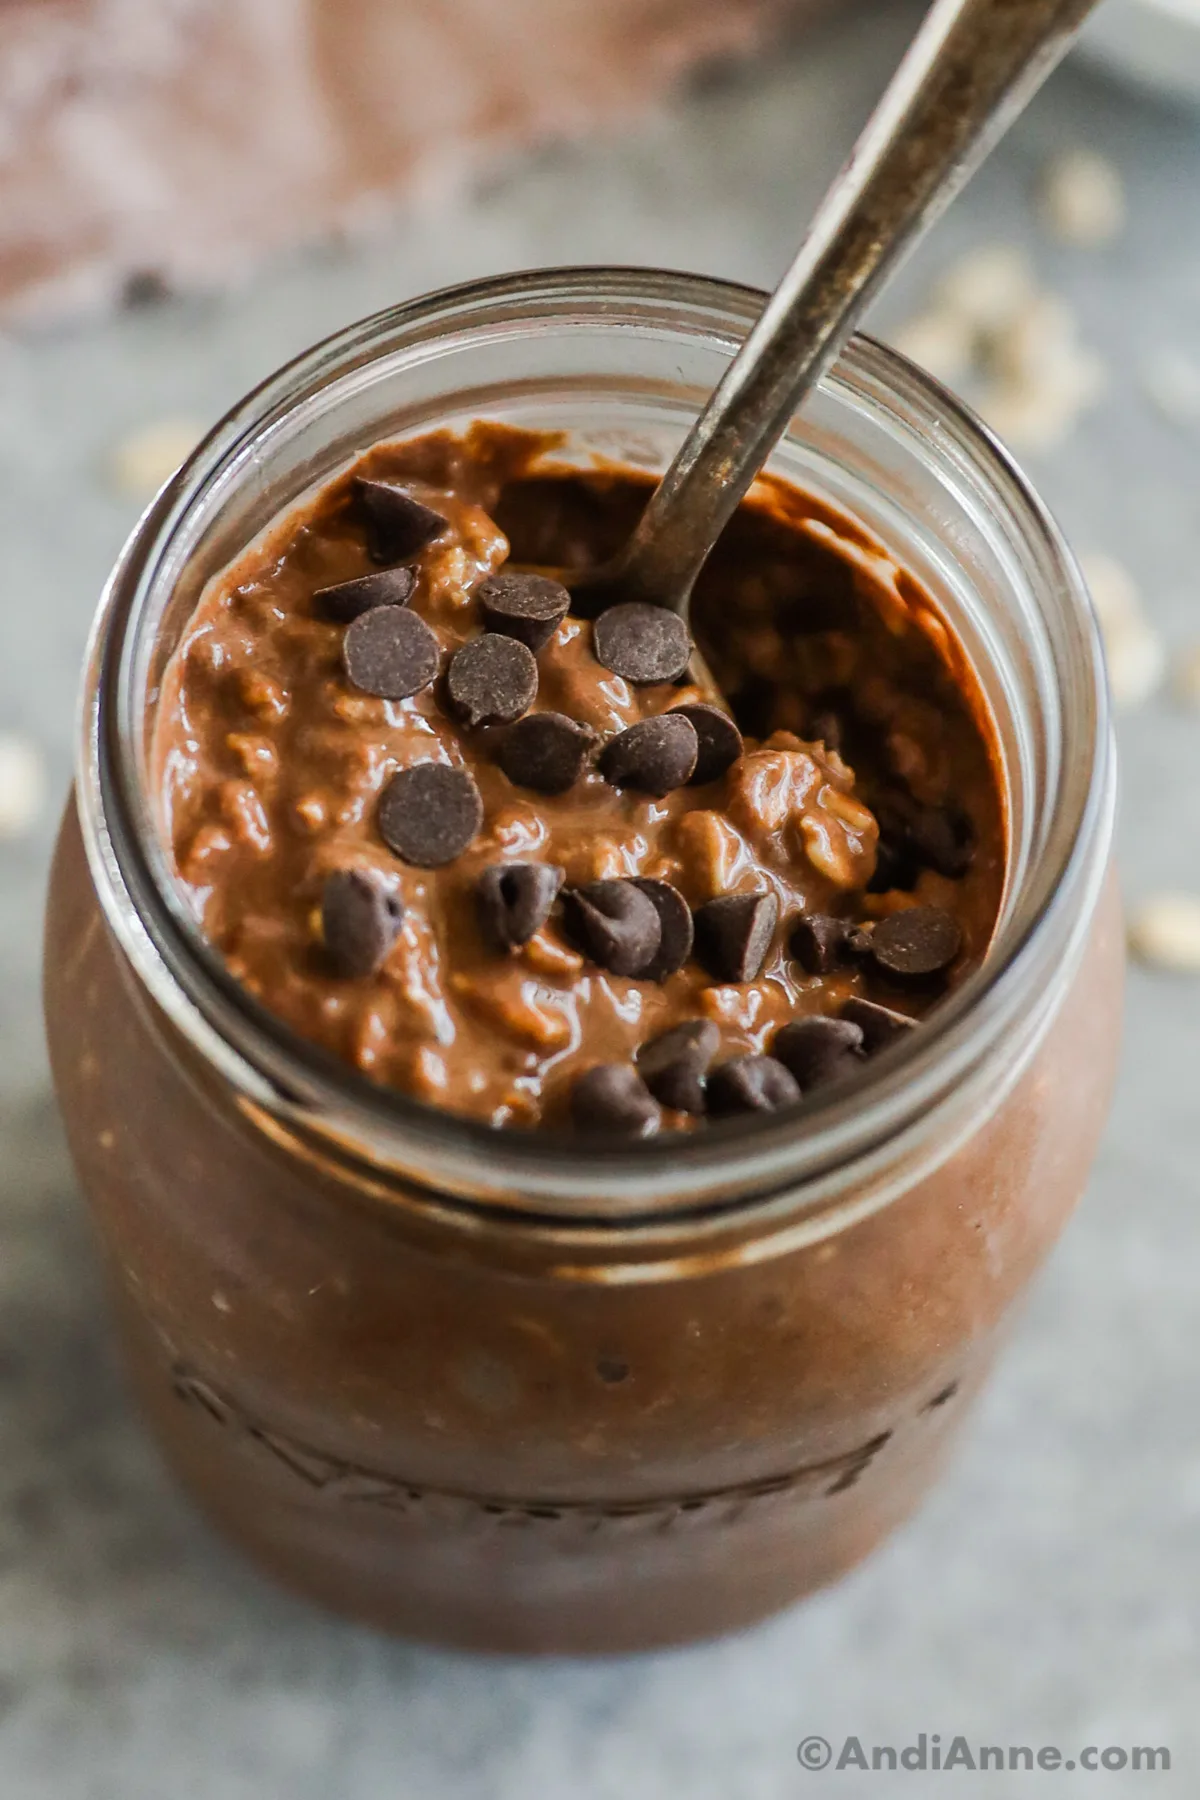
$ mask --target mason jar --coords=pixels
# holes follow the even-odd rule
[[[99,1229],[133,1381],[168,1459],[207,1514],[265,1568],[323,1602],[407,1634],[488,1649],[594,1651],[673,1643],[742,1626],[840,1575],[910,1513],[937,1473],[1023,1292],[1082,1192],[1106,1110],[1118,1037],[1122,958],[1111,862],[1114,762],[1099,641],[1079,573],[1053,522],[1001,447],[955,398],[881,343],[858,337],[794,422],[769,469],[855,517],[925,586],[969,657],[993,718],[1006,810],[1009,858],[999,920],[986,962],[870,1080],[788,1113],[620,1147],[494,1130],[381,1088],[294,1037],[230,978],[174,884],[147,757],[163,670],[207,582],[281,512],[375,441],[486,419],[563,436],[554,460],[663,467],[761,309],[760,293],[669,273],[592,269],[519,275],[423,298],[349,328],[287,366],[231,411],[147,510],[104,595],[88,654],[75,798],[63,824],[48,901],[46,1005],[54,1074],[80,1181]]]

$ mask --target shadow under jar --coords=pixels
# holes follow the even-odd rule
[[[554,459],[663,466],[759,310],[759,294],[677,275],[589,269],[518,276],[420,300],[357,325],[288,366],[231,413],[154,503],[124,552],[103,603],[89,654],[76,799],[64,822],[49,897],[45,995],[56,1083],[82,1184],[99,1225],[135,1384],[169,1458],[208,1513],[271,1572],[329,1604],[409,1634],[488,1649],[594,1651],[673,1643],[742,1626],[841,1574],[908,1514],[931,1481],[1018,1299],[1081,1193],[1107,1107],[1119,1028],[1122,953],[1110,854],[1115,774],[1098,640],[1078,573],[1051,521],[1003,452],[950,396],[881,345],[857,339],[774,455],[769,469],[859,520],[926,588],[970,661],[992,716],[1009,821],[1008,876],[991,953],[900,1053],[806,1109],[619,1148],[481,1126],[377,1087],[290,1034],[241,990],[200,935],[170,871],[149,773],[160,676],[207,583],[280,512],[373,442],[484,419],[569,437]]]

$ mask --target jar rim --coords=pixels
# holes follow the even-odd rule
[[[1115,788],[1106,686],[1097,628],[1080,572],[1052,517],[1006,449],[964,403],[897,352],[867,336],[855,337],[821,384],[825,393],[866,392],[923,423],[942,454],[963,458],[1036,548],[1088,676],[1077,693],[1069,756],[1061,760],[1051,828],[1022,909],[999,932],[983,965],[934,1012],[910,1045],[863,1076],[807,1103],[802,1116],[722,1122],[696,1134],[667,1134],[630,1146],[581,1144],[560,1132],[501,1130],[384,1088],[293,1032],[242,989],[204,938],[170,880],[126,725],[139,625],[176,532],[269,427],[323,385],[378,358],[383,344],[470,329],[501,317],[517,326],[586,306],[617,322],[629,309],[666,327],[709,329],[736,347],[767,297],[751,287],[668,271],[582,267],[524,272],[458,286],[400,304],[344,328],[283,366],[232,408],[149,506],[121,554],[96,616],[85,673],[78,792],[85,845],[105,916],[133,970],[167,1017],[234,1086],[258,1117],[315,1140],[360,1173],[360,1185],[385,1195],[390,1180],[440,1203],[604,1229],[741,1210],[787,1187],[792,1211],[818,1208],[852,1167],[861,1175],[978,1069],[987,1049],[1022,1016],[1048,937],[1077,945],[1091,912],[1107,860]]]

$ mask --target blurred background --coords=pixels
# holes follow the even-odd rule
[[[1106,0],[1089,34],[903,274],[871,323],[971,396],[1024,460],[1087,565],[1109,641],[1124,765],[1120,860],[1135,953],[1122,1088],[1089,1199],[1041,1282],[951,1475],[917,1522],[839,1590],[738,1640],[668,1656],[596,1664],[491,1663],[385,1642],[269,1590],[198,1523],[160,1469],[124,1395],[48,1083],[38,1016],[39,911],[56,818],[69,779],[76,684],[88,623],[109,566],[147,497],[221,410],[277,364],[350,319],[435,286],[522,266],[572,262],[653,263],[771,285],[921,14],[903,0],[7,0],[0,0],[0,1796],[8,1800],[558,1800],[775,1800],[826,1780],[843,1796],[874,1795],[905,1776],[804,1773],[794,1756],[804,1734],[907,1744],[922,1730],[987,1742],[1170,1745],[1172,1773],[988,1775],[987,1795],[1196,1793],[1200,1514],[1200,1308],[1200,1110],[1196,1105],[1200,864],[1200,0]]]

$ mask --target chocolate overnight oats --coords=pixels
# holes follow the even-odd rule
[[[938,1472],[1028,1285],[1081,1194],[1107,1105],[1118,1034],[1122,944],[1109,861],[1114,779],[1097,642],[1075,567],[1035,496],[950,398],[878,345],[851,345],[720,540],[695,594],[692,625],[718,697],[692,679],[687,641],[667,614],[586,616],[586,571],[620,550],[659,470],[761,310],[762,296],[674,275],[591,270],[530,275],[415,302],[320,345],[240,404],[137,526],[105,597],[86,676],[77,804],[67,809],[50,886],[44,971],[49,1044],[65,1128],[102,1243],[134,1386],[171,1464],[211,1518],[268,1570],[325,1603],[411,1635],[494,1649],[596,1651],[674,1643],[747,1624],[843,1573],[911,1513]]]
[[[673,613],[618,600],[594,617],[572,582],[624,542],[651,485],[630,468],[555,466],[553,441],[481,423],[460,439],[444,433],[377,447],[266,532],[206,593],[168,669],[159,706],[155,761],[175,865],[204,930],[245,987],[284,1022],[379,1082],[489,1124],[641,1137],[800,1104],[900,1042],[984,958],[997,916],[1005,869],[1004,818],[991,727],[971,671],[923,589],[854,523],[779,480],[761,481],[724,536],[695,592],[694,627],[720,693],[696,683],[689,629]]]

